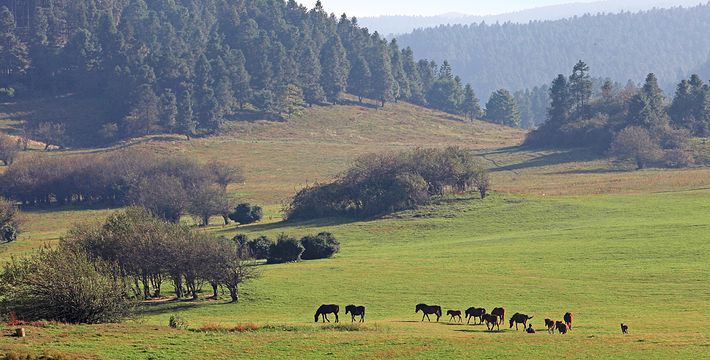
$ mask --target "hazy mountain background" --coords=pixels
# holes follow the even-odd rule
[[[412,48],[417,57],[441,61],[448,60],[464,82],[470,82],[480,97],[486,99],[491,92],[499,88],[505,88],[514,91],[549,83],[557,73],[569,74],[573,65],[582,58],[591,68],[592,76],[609,78],[624,83],[630,79],[641,82],[649,72],[655,72],[665,90],[672,91],[679,80],[699,71],[704,80],[710,78],[710,35],[710,4],[686,8],[657,9],[635,13],[628,12],[594,16],[588,15],[553,21],[538,21],[522,24],[518,23],[458,25],[443,25],[435,28],[421,29],[397,38],[400,46]]]
[[[388,36],[407,33],[419,28],[425,28],[451,24],[468,24],[484,22],[490,24],[498,22],[506,22],[525,23],[538,20],[557,20],[578,15],[605,13],[618,13],[624,11],[634,12],[656,8],[667,8],[679,6],[690,7],[706,3],[706,1],[698,0],[615,0],[586,3],[573,3],[532,8],[516,12],[481,16],[450,12],[433,16],[391,16],[363,17],[358,19],[360,25]]]

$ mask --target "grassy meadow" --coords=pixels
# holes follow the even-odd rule
[[[710,322],[704,314],[710,305],[710,168],[632,171],[583,151],[534,151],[518,148],[524,132],[479,122],[470,122],[406,104],[393,104],[382,111],[356,105],[306,110],[303,115],[282,123],[256,121],[232,124],[221,136],[186,141],[177,137],[144,138],[105,149],[78,149],[52,153],[51,157],[139,148],[160,153],[226,161],[244,167],[247,181],[229,189],[238,198],[266,205],[267,215],[264,223],[243,227],[214,225],[205,230],[219,236],[291,234],[301,236],[322,231],[334,232],[343,248],[333,259],[261,267],[261,278],[243,286],[240,304],[209,300],[145,303],[138,318],[121,324],[90,326],[54,325],[28,328],[28,338],[0,337],[0,352],[61,354],[71,358],[144,359],[241,358],[285,359],[298,358],[318,359],[547,358],[691,359],[708,357]],[[491,167],[495,194],[484,200],[468,195],[442,199],[427,207],[372,220],[331,219],[302,223],[280,223],[280,210],[284,201],[304,184],[325,181],[346,168],[352,159],[366,153],[415,147],[457,145],[475,150]],[[0,262],[55,241],[75,222],[100,221],[114,210],[64,208],[25,211],[25,231],[18,242],[0,247]],[[504,306],[509,314],[520,312],[535,316],[532,323],[540,333],[532,336],[504,325],[501,332],[486,332],[484,326],[449,324],[446,315],[440,323],[420,322],[422,316],[413,312],[419,302],[441,305],[445,310]],[[313,313],[320,303],[367,305],[366,324],[349,327],[350,319],[341,312],[341,327],[313,324]],[[575,313],[575,328],[569,335],[548,335],[543,329],[543,318],[560,319],[567,310]],[[227,328],[253,322],[261,329],[251,332],[203,331],[199,328]],[[190,323],[187,330],[174,330],[167,326],[170,315],[178,315]],[[20,116],[0,107],[0,125]],[[620,322],[630,324],[630,336],[620,335]]]

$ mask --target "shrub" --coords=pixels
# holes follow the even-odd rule
[[[169,327],[175,329],[186,329],[188,325],[186,321],[181,317],[177,315],[172,315],[169,320]]]
[[[332,234],[328,232],[323,232],[314,236],[307,236],[302,238],[301,242],[305,250],[302,255],[302,259],[304,260],[323,259],[331,257],[340,250],[340,244]]]
[[[0,197],[0,243],[9,242],[16,240],[19,232],[19,222],[18,215],[19,211],[16,205]]]
[[[19,319],[27,321],[40,320],[49,320],[70,323],[84,323],[91,324],[117,322],[131,315],[136,303],[129,294],[130,290],[121,279],[113,276],[117,271],[114,265],[106,262],[91,260],[86,253],[65,247],[54,249],[42,249],[32,256],[21,260],[14,261],[6,265],[0,277],[0,293],[4,294],[2,309],[4,313],[14,312]]]
[[[263,209],[259,206],[253,206],[248,203],[243,203],[236,206],[233,212],[229,215],[229,219],[243,225],[251,224],[257,222],[261,220],[263,216]]]
[[[296,239],[285,234],[281,234],[275,243],[270,248],[268,259],[268,263],[275,264],[300,261],[303,253],[305,249],[301,243]]]
[[[272,240],[265,236],[261,236],[249,242],[249,248],[251,256],[255,259],[259,260],[268,259],[273,244]]]
[[[21,143],[17,140],[11,137],[6,135],[0,134],[0,160],[6,165],[11,165],[14,161],[21,149]]]
[[[611,145],[610,154],[620,160],[634,160],[638,169],[642,169],[651,163],[661,159],[662,151],[658,143],[654,140],[646,129],[634,126],[631,126],[624,129],[616,135]]]
[[[677,168],[682,168],[690,166],[694,164],[695,159],[692,152],[686,150],[680,149],[672,149],[664,151],[664,159],[666,167]]]

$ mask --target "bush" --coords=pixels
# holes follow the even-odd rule
[[[648,131],[642,127],[630,126],[619,132],[614,139],[611,145],[610,154],[620,160],[634,160],[638,169],[642,169],[648,165],[660,159],[662,154],[662,151],[657,141],[653,139]]]
[[[302,255],[302,259],[304,260],[323,259],[331,257],[340,250],[340,244],[332,234],[328,232],[323,232],[314,236],[307,236],[302,238],[301,242],[305,250]]]
[[[105,262],[91,260],[86,253],[65,247],[54,249],[42,249],[33,256],[7,264],[0,276],[0,293],[4,294],[2,305],[3,313],[15,313],[19,319],[26,321],[47,320],[69,323],[80,323],[91,324],[117,322],[131,315],[136,304],[130,295],[130,290],[121,279],[114,276],[118,271],[115,265]]]
[[[11,165],[14,161],[18,154],[22,148],[19,141],[11,137],[6,135],[0,134],[0,160],[6,165]]]
[[[186,329],[188,325],[186,321],[181,317],[177,315],[172,315],[169,320],[169,327],[175,329]]]
[[[269,252],[268,261],[269,264],[275,264],[300,261],[303,253],[305,249],[301,242],[292,237],[282,234],[278,238],[276,243],[272,244]]]
[[[16,205],[0,197],[0,243],[9,242],[16,240],[19,233],[19,224],[18,215],[19,211]]]
[[[263,209],[259,206],[253,206],[248,203],[243,203],[236,206],[233,212],[229,215],[229,219],[243,225],[251,224],[257,222],[261,220],[263,216]]]
[[[694,164],[695,159],[692,152],[686,150],[680,149],[672,149],[664,151],[664,159],[666,167],[675,168],[682,168],[690,166]]]
[[[249,248],[252,258],[259,260],[268,259],[269,257],[272,245],[274,244],[272,240],[265,236],[261,236],[249,242]]]

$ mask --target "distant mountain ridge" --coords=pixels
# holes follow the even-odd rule
[[[465,83],[471,83],[479,96],[485,100],[490,93],[500,88],[516,91],[549,83],[558,74],[569,74],[574,64],[581,59],[591,67],[591,75],[595,77],[608,77],[623,84],[630,79],[640,83],[650,71],[655,73],[665,91],[672,91],[677,83],[697,72],[706,80],[710,69],[710,12],[710,3],[689,8],[657,9],[639,12],[601,15],[587,15],[560,20],[523,23],[448,25],[419,30],[397,37],[399,46],[411,48],[416,56],[440,62],[447,59]]]
[[[500,22],[526,23],[530,21],[545,20],[557,20],[586,14],[615,13],[626,11],[634,12],[656,8],[667,8],[680,6],[689,7],[707,3],[701,0],[638,0],[612,1],[608,0],[588,3],[575,2],[566,4],[545,6],[507,13],[481,16],[453,12],[432,16],[413,16],[399,15],[358,18],[360,25],[369,29],[391,37],[395,35],[408,33],[416,29],[434,27],[441,25],[470,24],[484,22],[489,24]]]

